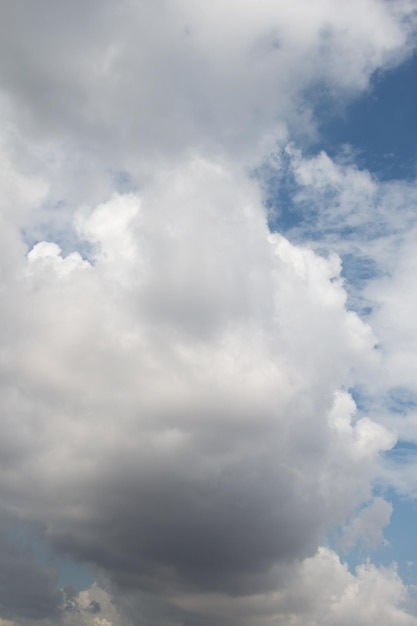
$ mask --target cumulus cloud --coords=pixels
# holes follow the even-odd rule
[[[415,410],[417,394],[416,384],[416,335],[415,330],[416,298],[412,286],[416,272],[416,258],[415,249],[417,196],[415,181],[380,181],[367,170],[358,168],[349,154],[332,159],[324,152],[312,157],[304,156],[299,149],[290,144],[284,151],[288,158],[287,173],[294,180],[293,211],[303,215],[303,220],[290,225],[286,233],[292,242],[307,241],[316,250],[337,251],[342,258],[342,274],[345,280],[344,284],[349,293],[349,304],[360,310],[366,311],[366,318],[374,330],[379,347],[378,358],[371,369],[363,376],[361,390],[368,407],[379,413],[380,419],[401,437],[413,441],[417,439]],[[275,220],[278,227],[281,222],[278,205]]]
[[[52,149],[55,157],[60,144],[92,155],[101,162],[120,169],[138,162],[147,170],[152,159],[177,158],[178,153],[191,150],[223,152],[252,163],[275,138],[285,136],[285,127],[311,132],[311,105],[301,95],[306,90],[324,84],[329,96],[343,93],[347,98],[365,88],[372,73],[376,68],[392,65],[409,53],[412,45],[409,37],[413,23],[413,7],[403,0],[391,4],[375,0],[355,0],[342,8],[332,0],[298,0],[290,4],[266,0],[245,3],[245,9],[235,0],[195,4],[192,0],[119,2],[116,10],[110,1],[73,2],[70,9],[63,1],[42,0],[42,4],[3,2],[1,9],[1,55],[0,74],[4,88],[5,108],[12,106],[22,128],[41,143],[59,137],[59,144]]]
[[[374,341],[371,329],[345,308],[345,293],[338,279],[340,267],[336,257],[325,260],[306,248],[293,246],[279,234],[270,235],[255,184],[239,179],[223,168],[201,160],[163,173],[140,195],[117,196],[91,210],[83,206],[76,220],[80,236],[88,237],[94,252],[89,262],[74,253],[63,258],[56,244],[43,242],[32,248],[12,299],[31,312],[10,335],[4,367],[11,373],[1,395],[10,416],[7,437],[21,445],[2,477],[3,508],[27,521],[44,525],[46,535],[56,549],[101,567],[120,588],[141,588],[163,596],[184,588],[242,595],[275,587],[276,569],[313,552],[329,525],[339,523],[370,491],[379,452],[392,446],[395,440],[382,427],[368,419],[351,422],[356,408],[348,393],[337,390],[348,383],[355,369],[370,358]]]
[[[221,626],[235,623],[244,626],[250,626],[254,623],[264,626],[314,626],[318,624],[326,626],[347,626],[353,622],[363,626],[371,626],[377,622],[384,626],[415,626],[417,619],[407,611],[415,602],[413,595],[402,582],[394,567],[388,568],[377,568],[369,562],[360,565],[353,574],[340,560],[335,552],[326,548],[320,548],[316,553],[295,566],[287,568],[278,588],[268,593],[261,592],[243,596],[230,595],[217,592],[191,593],[184,591],[158,602],[144,591],[118,593],[118,606],[115,607],[113,595],[95,583],[90,589],[69,595],[60,622],[65,626],[128,626],[133,623],[173,625],[182,623],[198,626],[216,622]],[[0,620],[1,626],[49,626],[58,622],[47,619],[34,620],[22,618],[19,622]]]
[[[180,594],[170,599],[164,609],[155,607],[145,595],[139,599],[137,595],[123,597],[121,613],[115,609],[108,594],[95,585],[92,589],[81,593],[79,597],[80,606],[86,606],[92,597],[100,598],[103,610],[95,617],[87,610],[78,611],[76,624],[100,625],[132,623],[138,620],[144,624],[158,623],[167,626],[182,623],[197,625],[215,623],[221,626],[235,623],[244,626],[250,626],[255,623],[261,626],[315,626],[319,624],[325,626],[347,626],[353,623],[363,626],[371,626],[377,622],[383,626],[415,626],[417,619],[408,613],[406,608],[414,603],[414,599],[402,582],[394,568],[378,568],[368,562],[358,567],[354,573],[349,572],[347,566],[342,564],[336,553],[326,548],[320,548],[318,552],[293,568],[287,570],[285,579],[281,581],[279,588],[268,594],[260,593],[247,596],[233,596],[216,593],[198,594]],[[72,626],[74,615],[67,614],[64,623]]]
[[[416,623],[416,618],[406,614],[403,607],[407,600],[407,593],[400,579],[394,569],[379,569],[370,564],[361,565],[352,575],[333,551],[322,548],[317,554],[304,561],[276,593],[265,597],[261,595],[243,599],[224,598],[221,612],[217,610],[218,605],[215,598],[200,601],[206,611],[221,624],[228,624],[226,614],[233,615],[233,604],[238,605],[238,624],[249,625],[255,623],[268,625],[315,626],[316,624],[346,626],[354,622],[363,626],[377,622],[386,626],[397,624],[411,626]],[[196,610],[199,602],[190,598],[188,608]],[[199,624],[209,623],[197,619],[194,623]]]
[[[353,1],[343,7],[331,0],[247,3],[244,12],[239,2],[141,2],[43,2],[3,2],[0,11],[1,114],[9,121],[4,133],[4,189],[0,257],[4,303],[0,312],[1,344],[0,516],[36,529],[55,552],[93,566],[100,583],[85,591],[55,590],[51,575],[41,568],[33,594],[39,601],[37,615],[26,592],[1,608],[3,617],[28,626],[33,618],[66,625],[125,626],[140,621],[145,624],[294,624],[415,624],[406,609],[407,591],[394,571],[364,565],[351,575],[333,551],[318,548],[330,530],[363,509],[347,533],[349,540],[377,541],[390,509],[383,499],[371,501],[373,483],[381,470],[381,453],[393,447],[396,437],[373,417],[359,416],[349,390],[375,362],[375,333],[348,306],[338,253],[321,256],[310,247],[269,229],[259,182],[248,171],[290,136],[314,135],[314,88],[323,84],[330,96],[349,98],[366,87],[373,70],[400,62],[410,51],[414,7],[407,2]],[[296,151],[291,154],[301,188],[354,188],[356,194],[375,195],[375,182],[365,173],[336,166],[324,154],[308,163]],[[18,554],[11,549],[11,589],[25,567],[31,580],[39,570],[27,555],[21,568]],[[352,221],[351,194],[342,192],[341,211]],[[330,587],[318,589],[325,577]]]

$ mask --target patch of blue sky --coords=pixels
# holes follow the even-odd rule
[[[58,588],[70,587],[74,588],[77,592],[88,588],[94,583],[94,575],[92,569],[87,565],[78,563],[68,558],[61,558],[55,565],[58,570]]]
[[[111,172],[111,176],[114,187],[118,194],[125,194],[137,191],[137,186],[128,171],[124,170],[119,170]]]
[[[21,236],[29,251],[40,241],[50,241],[56,243],[60,248],[64,257],[73,252],[77,252],[86,260],[93,262],[94,251],[91,243],[80,238],[73,225],[74,213],[74,207],[70,206],[63,200],[47,199],[37,210],[41,217],[35,224],[32,220],[26,227],[21,229]],[[112,183],[112,187],[119,195],[137,191],[137,186],[128,171],[123,170],[106,172]]]
[[[291,166],[290,156],[283,150],[274,154],[264,163],[253,171],[253,177],[260,182],[263,192],[263,201],[267,210],[268,220],[268,224],[271,231],[278,231],[284,234],[299,226],[301,226],[305,219],[304,211],[298,205],[296,201],[297,193],[299,187],[295,179]]]
[[[73,216],[70,210],[63,201],[53,202],[47,201],[40,209],[40,213],[44,217],[37,223],[30,222],[27,227],[22,228],[20,232],[21,238],[29,251],[38,243],[42,241],[54,242],[60,247],[62,256],[64,257],[74,252],[78,252],[82,258],[91,262],[93,258],[94,251],[91,243],[80,238],[73,226]]]
[[[299,188],[290,167],[284,162],[280,171],[271,170],[266,166],[257,170],[257,175],[262,181],[264,192],[264,202],[267,209],[269,227],[271,231],[278,231],[297,243],[307,238],[315,233],[315,223],[318,212],[312,203],[307,206],[300,202],[297,195]]]
[[[414,390],[404,386],[391,388],[383,393],[379,392],[376,396],[369,392],[365,384],[359,384],[352,387],[347,390],[354,401],[357,409],[356,419],[369,415],[377,415],[382,412],[386,414],[388,413],[396,419],[398,424],[401,425],[401,421],[409,419],[410,415],[414,415],[417,410],[417,394]],[[406,460],[404,455],[411,453],[417,457],[417,445],[409,440],[399,440],[396,445],[384,454],[392,461]],[[376,349],[380,349],[377,344]]]
[[[91,586],[94,581],[94,575],[92,569],[87,564],[79,563],[68,557],[54,554],[38,534],[27,526],[15,524],[6,528],[8,541],[15,545],[19,548],[28,552],[42,568],[52,569],[57,575],[57,588],[71,587],[78,592]]]
[[[341,255],[342,266],[341,275],[344,280],[344,286],[348,295],[347,303],[347,307],[357,313],[365,319],[371,315],[374,309],[373,304],[363,295],[364,289],[369,282],[379,276],[381,272],[375,260],[368,257],[347,253]]]
[[[395,562],[400,575],[406,584],[417,585],[417,499],[411,494],[400,493],[397,489],[382,485],[375,490],[377,495],[381,495],[392,504],[392,513],[389,525],[384,530],[384,545],[380,546],[372,555],[372,559],[375,564],[387,566]],[[394,467],[400,468],[414,462],[417,457],[417,444],[409,441],[399,440],[392,449],[384,453],[385,460]],[[356,549],[349,556],[349,561],[353,565],[356,559],[361,559],[360,550]]]
[[[360,543],[348,549],[344,548],[341,538],[343,534],[343,528],[337,528],[329,535],[328,540],[330,546],[340,552],[342,560],[348,565],[349,569],[353,574],[358,565],[369,559],[376,565],[388,567],[395,563],[402,579],[408,584],[417,585],[417,499],[414,492],[407,492],[388,486],[384,479],[374,486],[374,496],[380,496],[386,499],[392,506],[392,513],[389,525],[384,530],[384,542],[375,550],[371,550],[364,543]],[[382,454],[384,464],[395,472],[415,466],[417,458],[417,443],[400,439],[393,448]],[[409,411],[417,408],[417,396],[413,391],[403,387],[397,387],[390,390],[385,398],[379,398],[378,402],[387,410],[392,413],[397,413],[399,417],[406,416]],[[348,390],[357,405],[357,412],[354,419],[359,419],[373,410],[375,399],[366,394],[366,388],[358,386]]]
[[[376,72],[372,78],[369,89],[362,95],[354,99],[348,104],[342,104],[324,85],[317,85],[304,94],[313,108],[319,132],[315,141],[302,144],[304,157],[311,157],[324,151],[333,159],[339,160],[344,157],[354,162],[359,169],[366,169],[380,180],[414,180],[417,174],[417,53],[405,62],[392,70]],[[288,157],[282,153],[279,168],[263,168],[259,173],[267,187],[266,199],[272,219],[271,226],[287,230],[299,224],[302,212],[296,198],[297,185],[292,174]]]
[[[338,155],[345,144],[353,147],[356,163],[361,168],[365,168],[377,176],[380,180],[390,180],[394,179],[411,180],[417,176],[417,53],[400,66],[390,70],[375,72],[368,91],[345,107],[335,106],[334,102],[329,102],[325,99],[326,94],[318,92],[316,97],[317,103],[315,109],[319,130],[319,139],[310,149],[315,152],[325,150],[332,158]]]
[[[64,230],[61,225],[62,221],[62,216],[66,214],[66,207],[64,201],[54,202],[46,201],[38,208],[42,218],[36,222],[30,221],[26,227],[21,228],[20,234],[23,241],[29,250],[33,248],[39,241],[56,241],[57,234],[61,231],[61,236],[62,244],[66,245],[66,243],[71,236],[67,226]]]
[[[417,526],[417,500],[401,496],[395,490],[384,488],[375,490],[374,495],[382,497],[393,506],[390,522],[383,530],[383,540],[378,547],[371,547],[364,542],[360,541],[353,546],[345,547],[343,540],[343,527],[337,527],[329,534],[326,540],[327,545],[338,552],[342,561],[347,565],[351,573],[355,573],[356,568],[369,560],[377,567],[390,567],[394,565],[405,583],[417,586],[417,534],[415,530]]]
[[[348,282],[356,282],[356,284],[365,285],[370,280],[375,278],[381,274],[380,270],[376,261],[369,257],[355,255],[351,253],[348,253],[341,255],[342,261],[342,274]]]
[[[351,396],[355,403],[357,410],[358,415],[361,416],[366,412],[369,405],[369,399],[367,394],[365,388],[359,386],[355,386],[348,389],[347,391]]]
[[[383,454],[388,462],[393,463],[397,465],[402,464],[402,465],[409,464],[417,459],[417,443],[400,439],[392,449]]]
[[[304,94],[314,108],[319,131],[316,141],[302,145],[304,157],[312,157],[323,151],[338,162],[345,159],[360,169],[366,169],[381,182],[396,179],[408,182],[416,178],[417,171],[417,53],[397,68],[382,72],[376,72],[366,93],[344,105],[323,85],[317,85]],[[338,250],[342,260],[342,275],[348,295],[348,306],[366,318],[372,311],[372,304],[362,298],[362,293],[368,282],[380,275],[377,263],[366,255],[366,244],[368,240],[389,235],[387,222],[376,217],[372,219],[373,210],[377,211],[381,198],[375,197],[367,219],[355,226],[345,222],[342,215],[338,215],[337,192],[331,188],[321,189],[319,193],[301,188],[295,178],[290,157],[283,151],[276,159],[277,163],[268,164],[257,170],[256,174],[263,184],[270,229],[279,231],[295,243],[311,242],[317,251],[325,254],[334,249]],[[349,240],[354,244],[356,238],[361,244],[362,250],[345,252]]]
[[[343,279],[348,296],[347,306],[363,316],[368,316],[372,311],[372,304],[364,298],[362,293],[369,281],[380,276],[381,272],[375,260],[363,253],[341,252],[338,248],[338,240],[355,242],[358,237],[358,230],[363,237],[363,230],[349,225],[324,224],[320,216],[320,207],[313,199],[310,204],[305,200],[299,201],[297,194],[297,186],[291,172],[280,175],[280,180],[270,183],[276,189],[266,188],[265,201],[268,213],[269,226],[272,231],[279,231],[295,243],[301,244],[307,241],[312,244],[317,252],[326,256],[335,249],[339,252],[342,263],[341,275]],[[330,198],[326,198],[326,204]]]
[[[417,581],[417,500],[400,496],[395,490],[390,490],[383,493],[384,498],[391,503],[393,508],[389,525],[384,530],[384,543],[377,550],[372,553],[372,561],[377,565],[390,566],[393,562],[397,565],[400,576],[406,583],[416,585]],[[363,558],[360,547],[349,556],[352,564],[355,558]]]
[[[387,405],[390,411],[402,415],[407,414],[412,409],[417,409],[417,394],[411,389],[402,386],[390,389],[387,401]]]

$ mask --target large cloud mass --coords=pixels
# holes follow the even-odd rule
[[[333,396],[374,345],[370,330],[344,308],[345,293],[337,281],[338,261],[324,260],[276,235],[270,236],[254,188],[214,165],[200,161],[184,169],[158,177],[143,196],[117,196],[90,212],[85,207],[77,217],[78,228],[96,250],[90,263],[74,253],[63,258],[56,243],[39,242],[30,252],[12,299],[32,315],[18,325],[18,337],[9,331],[7,362],[14,375],[4,390],[4,405],[24,413],[19,420],[10,420],[8,439],[21,442],[23,449],[15,454],[12,488],[5,473],[3,487],[10,495],[12,509],[22,515],[43,519],[48,508],[48,529],[57,543],[103,564],[126,578],[158,573],[155,584],[162,584],[161,566],[191,582],[239,590],[246,578],[278,561],[308,553],[315,545],[324,522],[341,520],[358,495],[356,481],[338,498],[339,476],[354,457],[358,474],[366,473],[376,451],[390,444],[390,438],[369,421],[350,426],[352,403],[347,395]],[[20,431],[32,428],[31,436],[22,442]],[[37,495],[34,503],[27,490]]]
[[[5,124],[2,141],[0,267],[2,280],[1,345],[0,516],[36,530],[55,552],[92,565],[102,583],[82,592],[53,590],[54,577],[12,542],[8,550],[27,579],[38,576],[40,592],[35,599],[20,589],[21,609],[10,601],[0,575],[0,616],[10,620],[61,619],[64,624],[115,625],[134,624],[290,624],[294,626],[361,624],[416,624],[402,606],[408,594],[394,570],[365,565],[351,575],[332,550],[319,547],[333,527],[345,525],[345,543],[379,541],[392,509],[382,497],[372,499],[372,483],[380,468],[380,453],[395,445],[395,436],[374,419],[358,416],[349,389],[376,363],[374,331],[347,307],[338,255],[323,256],[270,231],[258,181],[247,171],[291,133],[314,134],[314,93],[319,84],[330,96],[349,97],[366,87],[373,70],[399,61],[409,51],[413,4],[358,0],[342,6],[331,0],[256,3],[167,1],[66,3],[3,2],[0,8],[0,73]],[[319,591],[316,584],[326,577],[331,588]]]
[[[22,129],[44,142],[57,137],[65,144],[65,159],[70,160],[68,144],[95,154],[103,162],[120,168],[139,161],[145,170],[155,158],[178,158],[178,153],[198,150],[225,151],[237,158],[253,161],[288,127],[306,132],[310,128],[312,96],[310,102],[303,97],[304,92],[316,90],[331,96],[350,96],[365,88],[373,71],[402,59],[410,47],[408,33],[412,25],[413,5],[405,0],[388,3],[376,0],[355,0],[344,4],[330,0],[296,0],[290,3],[268,0],[241,2],[234,0],[195,3],[191,0],[121,1],[116,8],[109,0],[73,1],[70,5],[63,1],[43,0],[37,4],[4,0],[0,8],[0,77],[5,88],[4,101],[13,107]]]

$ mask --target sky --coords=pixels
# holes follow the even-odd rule
[[[37,0],[0,0],[0,407],[0,626],[417,626],[417,297],[415,288],[417,271],[417,0],[209,0]]]

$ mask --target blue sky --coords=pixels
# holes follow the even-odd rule
[[[360,166],[370,171],[382,180],[399,179],[415,179],[417,163],[417,151],[415,140],[417,130],[416,125],[417,85],[416,81],[417,59],[414,55],[396,68],[375,73],[371,81],[368,93],[360,96],[343,111],[332,113],[331,109],[320,116],[320,137],[317,148],[326,150],[333,157],[346,143],[356,151],[356,159]]]
[[[367,91],[348,103],[340,103],[322,96],[315,110],[318,129],[317,139],[305,146],[305,154],[311,158],[324,151],[333,159],[347,159],[357,167],[368,172],[379,182],[410,181],[414,186],[417,164],[417,58],[414,54],[398,67],[376,72],[372,77]],[[409,584],[417,584],[417,548],[414,530],[417,522],[417,512],[415,498],[388,488],[384,496],[393,504],[392,516],[384,534],[386,542],[373,556],[374,560],[386,566],[393,562],[397,564],[399,572]],[[306,238],[314,237],[320,246],[320,231],[314,222],[294,200],[299,188],[285,154],[286,167],[280,173],[278,182],[272,173],[267,189],[267,201],[270,212],[270,227],[285,233],[291,238],[296,228],[295,240],[299,242]],[[348,290],[355,292],[356,298],[349,298],[349,305],[355,309],[366,319],[372,311],[370,304],[357,297],[380,271],[375,260],[349,252],[342,256],[343,265],[342,272]],[[400,394],[393,388],[388,402],[391,413],[405,416],[411,410],[415,410],[414,391],[403,387]],[[366,558],[371,558],[371,553],[362,546],[343,554],[352,571]],[[398,454],[406,449],[408,459],[417,452],[417,443],[400,441],[386,456],[390,459],[399,459]],[[367,413],[368,402],[362,397],[360,388],[350,390],[362,415]],[[347,234],[345,228],[335,235],[343,239]],[[347,236],[355,235],[355,229],[350,229]],[[320,211],[320,206],[314,210]]]
[[[416,297],[417,177],[417,5],[414,0],[354,0],[341,6],[338,0],[294,0],[293,4],[260,0],[243,5],[237,0],[132,2],[56,2],[5,1],[0,10],[0,272],[5,304],[0,309],[0,550],[0,626],[175,626],[283,626],[416,625],[417,547],[416,543],[417,363]]]

